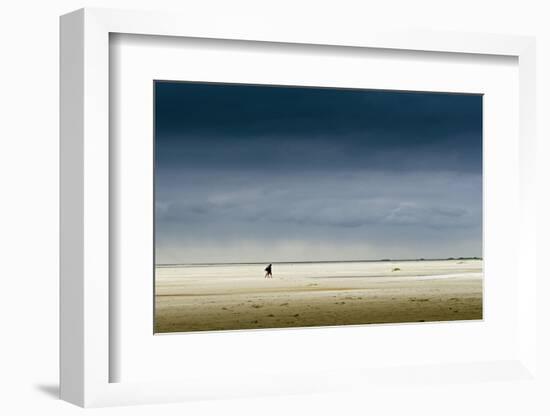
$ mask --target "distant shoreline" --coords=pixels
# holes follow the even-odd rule
[[[406,259],[387,259],[365,260],[334,260],[312,261],[291,261],[275,262],[271,261],[255,262],[230,262],[208,263],[163,263],[155,264],[155,266],[160,268],[164,267],[193,266],[211,266],[250,265],[281,264],[302,264],[325,263],[350,263],[373,262],[407,262],[430,261],[444,261],[483,260],[483,257],[449,257],[447,258],[428,258]]]

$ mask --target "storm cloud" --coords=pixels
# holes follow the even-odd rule
[[[157,263],[185,263],[342,260],[388,258],[433,258],[481,255],[482,181],[482,96],[474,95],[211,84],[156,82],[155,87],[155,238]]]

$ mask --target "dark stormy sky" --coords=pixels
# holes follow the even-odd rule
[[[474,95],[215,84],[156,82],[155,87],[155,234],[157,263],[261,262],[339,260],[395,258],[440,258],[464,256],[481,256],[482,182],[482,96]]]

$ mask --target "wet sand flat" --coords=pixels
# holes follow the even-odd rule
[[[437,261],[301,263],[273,264],[273,279],[265,279],[262,264],[223,265],[163,266],[156,268],[155,332],[176,332],[341,325],[482,319],[482,260],[439,260]]]

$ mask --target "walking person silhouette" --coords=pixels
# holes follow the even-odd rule
[[[264,278],[272,278],[272,264],[269,264],[265,269],[265,271],[266,273]]]

